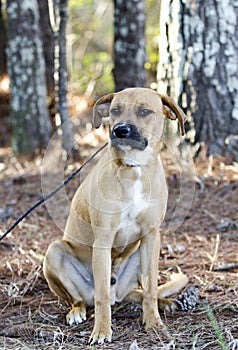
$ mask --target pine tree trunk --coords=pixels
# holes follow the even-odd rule
[[[146,59],[145,21],[146,23],[145,8],[145,0],[114,0],[114,58],[115,66],[113,71],[116,91],[118,91],[124,88],[140,86],[142,87],[146,86],[146,72],[144,67]]]
[[[67,93],[68,76],[67,71],[66,45],[66,27],[68,16],[68,0],[61,0],[59,6],[60,21],[59,30],[59,87],[58,91],[59,97],[59,111],[62,125],[61,126],[63,133],[63,147],[68,153],[74,146],[74,139],[72,129],[72,123],[70,119],[68,106]]]
[[[0,0],[0,77],[7,72],[6,61],[6,51],[5,53],[7,40],[6,34],[6,30],[2,12],[2,1]]]
[[[12,139],[13,151],[17,154],[33,153],[37,148],[41,148],[46,145],[50,137],[50,132],[51,128],[46,101],[45,68],[41,41],[39,35],[39,12],[38,5],[36,0],[11,0],[7,2],[8,29],[9,33],[8,62],[8,69],[10,78],[11,98],[10,104],[13,127],[13,135]]]
[[[53,15],[51,19],[51,25],[56,39],[55,42],[55,72],[58,77],[55,81],[57,93],[58,103],[58,110],[60,118],[62,134],[62,144],[63,148],[66,152],[66,156],[72,149],[73,151],[73,158],[77,156],[78,151],[74,141],[73,130],[73,126],[69,114],[67,95],[68,89],[67,90],[68,82],[67,60],[66,51],[66,28],[68,16],[68,0],[53,0],[51,5],[52,7],[51,11]]]
[[[48,101],[48,106],[52,123],[52,127],[55,128],[56,101],[55,82],[54,76],[55,72],[55,43],[55,39],[54,32],[51,26],[49,12],[48,0],[37,0],[38,2],[40,17],[40,21],[41,35],[43,46],[43,52],[45,61],[46,77],[46,81]]]
[[[190,127],[194,122],[195,132],[194,142],[205,142],[209,154],[226,154],[226,141],[227,137],[238,133],[238,51],[237,47],[238,37],[238,2],[230,0],[213,0],[203,1],[199,0],[189,1],[166,0],[162,2],[160,29],[161,27],[160,60],[158,72],[159,89],[167,92],[181,102],[186,112],[190,117]]]

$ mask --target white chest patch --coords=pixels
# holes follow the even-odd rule
[[[125,241],[125,245],[127,245],[129,241],[134,239],[140,232],[140,228],[136,221],[137,217],[147,209],[149,205],[149,203],[145,196],[143,192],[143,186],[141,178],[141,170],[140,166],[134,170],[138,172],[138,177],[132,186],[128,188],[128,193],[130,200],[126,202],[121,202],[122,207],[121,212],[121,216],[120,223],[118,229],[120,229]]]

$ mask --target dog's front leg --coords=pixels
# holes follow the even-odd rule
[[[158,230],[154,228],[143,238],[141,246],[141,274],[143,293],[143,321],[145,325],[146,330],[155,330],[159,328],[163,327],[163,323],[160,317],[158,310],[158,294],[157,290],[158,274],[158,267],[160,247],[160,235]]]
[[[95,322],[93,331],[90,340],[90,344],[101,344],[111,342],[112,333],[111,324],[111,317],[110,294],[111,256],[111,248],[102,248],[94,245],[93,250],[93,262],[92,260],[93,268],[94,280],[95,302]]]

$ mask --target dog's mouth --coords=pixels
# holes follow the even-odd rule
[[[146,138],[142,137],[135,125],[126,123],[118,123],[113,127],[111,135],[111,144],[115,149],[124,150],[128,150],[132,149],[143,150],[148,146],[148,141]]]

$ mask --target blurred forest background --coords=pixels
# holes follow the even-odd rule
[[[238,348],[238,207],[238,0],[0,0],[0,236],[4,233],[18,218],[43,196],[50,193],[78,168],[92,152],[106,142],[108,136],[105,128],[93,129],[92,107],[97,98],[109,92],[132,86],[146,86],[174,98],[186,113],[185,137],[181,141],[176,121],[166,126],[162,160],[165,168],[169,192],[168,210],[161,229],[160,283],[166,281],[170,272],[180,267],[189,277],[189,285],[198,286],[200,295],[197,307],[191,312],[160,313],[172,336],[168,339],[161,334],[146,334],[142,322],[141,306],[127,301],[112,308],[114,341],[107,349],[166,349],[233,350]],[[92,349],[88,344],[94,320],[94,310],[89,308],[87,323],[73,327],[66,327],[65,316],[69,306],[52,295],[43,276],[42,264],[47,247],[54,239],[61,238],[69,210],[69,204],[78,186],[97,161],[93,160],[78,176],[47,202],[35,210],[12,231],[0,244],[0,349],[43,349],[47,350]]]
[[[143,0],[115,1],[103,0],[21,0],[0,0],[0,125],[8,124],[11,131],[11,144],[16,155],[31,153],[45,147],[56,127],[62,125],[63,137],[63,145],[66,150],[72,147],[73,137],[70,125],[69,116],[82,109],[82,103],[92,105],[96,98],[111,91],[133,86],[146,86],[170,95],[182,106],[188,117],[186,128],[186,142],[193,146],[194,155],[205,147],[205,153],[226,156],[229,162],[238,159],[237,135],[238,131],[238,5],[236,0],[215,1]],[[4,136],[4,127],[0,127],[2,131],[1,145],[10,140]]]

